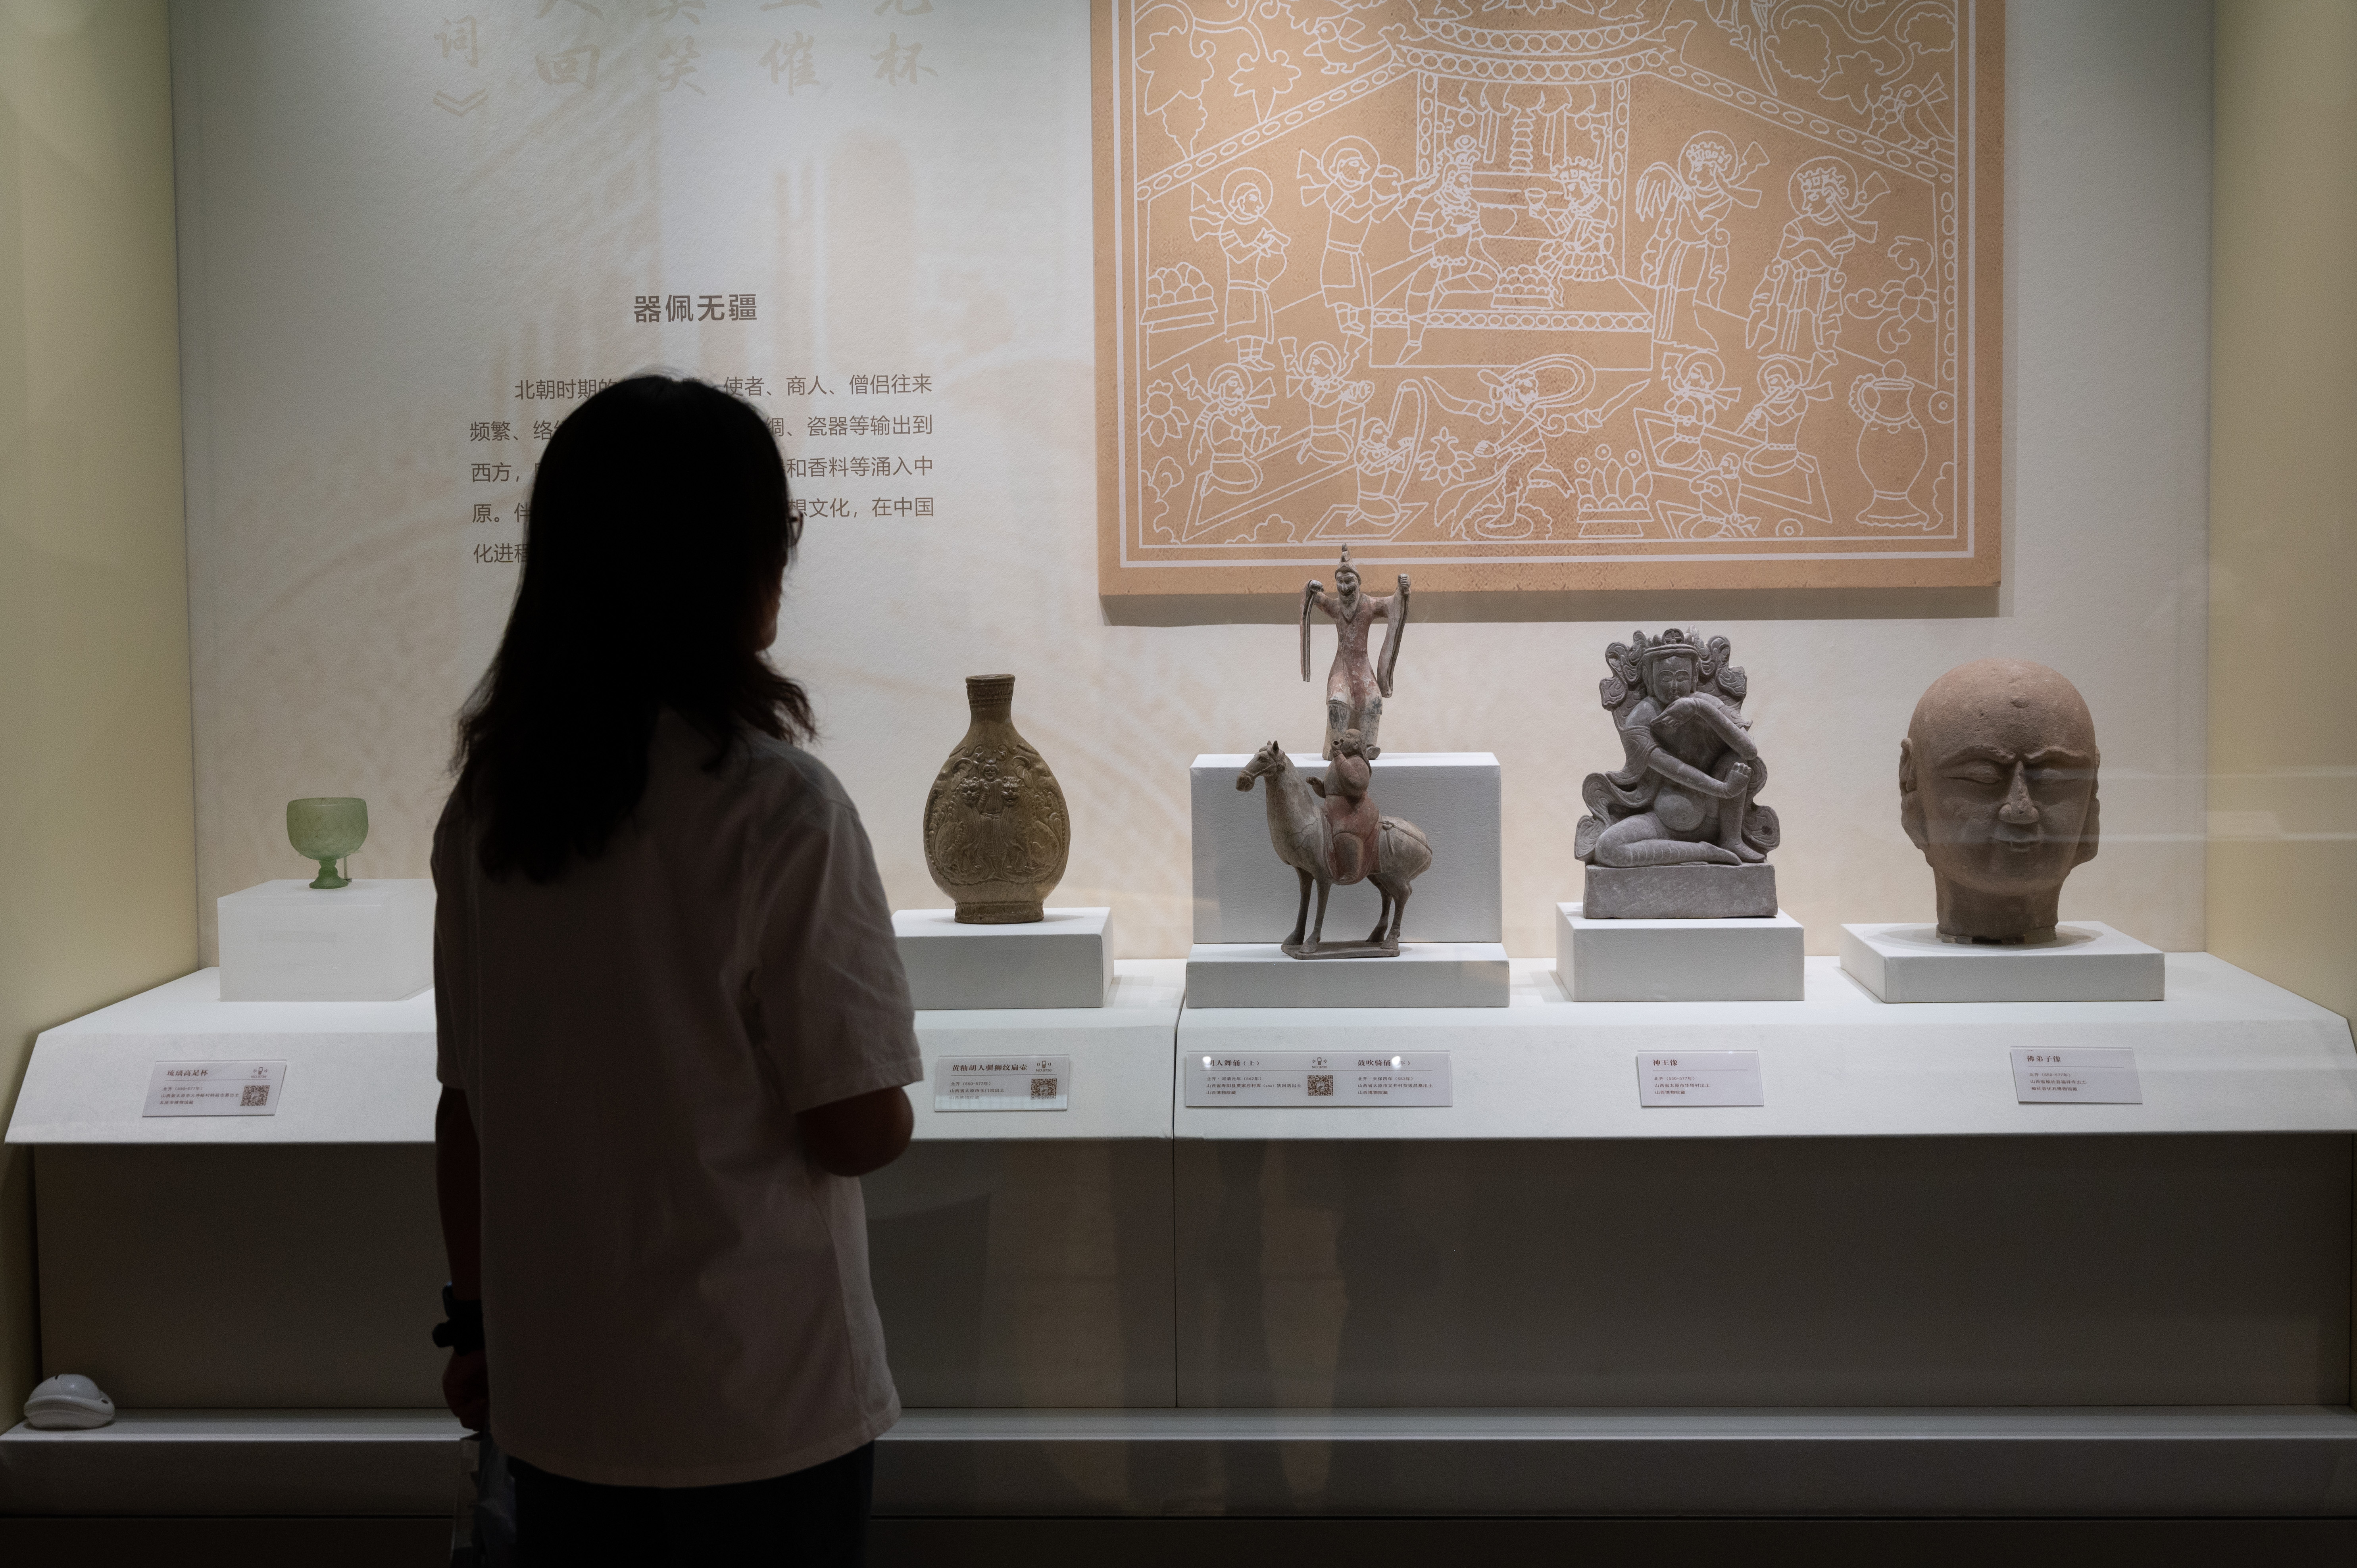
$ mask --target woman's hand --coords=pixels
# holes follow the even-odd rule
[[[442,1390],[446,1403],[453,1414],[470,1431],[487,1431],[490,1395],[486,1355],[479,1350],[466,1354],[452,1353],[442,1377]]]

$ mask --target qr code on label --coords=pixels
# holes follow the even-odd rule
[[[1307,1078],[1307,1094],[1311,1097],[1333,1097],[1335,1093],[1333,1074],[1309,1074]]]
[[[241,1097],[241,1107],[264,1107],[268,1104],[269,1086],[265,1084],[254,1084],[242,1087]]]
[[[1030,1097],[1035,1100],[1052,1100],[1058,1097],[1060,1092],[1060,1079],[1055,1077],[1035,1077],[1030,1079]]]

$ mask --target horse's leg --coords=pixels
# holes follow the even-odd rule
[[[1313,879],[1308,870],[1296,867],[1301,890],[1296,922],[1291,934],[1286,940],[1284,946],[1297,947],[1302,943],[1308,921],[1310,893]]]
[[[1331,885],[1322,877],[1317,880],[1317,906],[1316,923],[1308,940],[1308,947],[1313,950],[1322,944],[1322,928]]]
[[[1374,881],[1374,885],[1382,900],[1374,928],[1367,940],[1371,943],[1380,943],[1383,940],[1394,904],[1394,894],[1384,881]]]
[[[1393,908],[1393,918],[1389,932],[1383,939],[1384,945],[1394,953],[1398,950],[1405,905],[1412,891],[1412,884],[1403,886]]]

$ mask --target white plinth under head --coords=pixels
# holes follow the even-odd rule
[[[1043,920],[1020,924],[958,924],[951,909],[896,910],[893,918],[899,950],[917,1010],[951,1010],[1102,1007],[1114,978],[1110,908],[1049,908]]]
[[[1841,966],[1880,999],[1889,1003],[2129,1002],[2162,1000],[2166,961],[2159,950],[2099,922],[2071,922],[2059,925],[2057,941],[2038,945],[1990,946],[1943,942],[1932,925],[1875,924],[1842,926]]]
[[[1800,1001],[1803,996],[1804,930],[1800,923],[1780,910],[1773,918],[1708,919],[1586,919],[1580,903],[1558,904],[1556,972],[1575,1002],[1671,1002]]]
[[[217,899],[222,1001],[390,1001],[414,995],[433,983],[434,884],[428,879],[362,879],[337,890],[314,889],[299,879],[270,881]]]
[[[1433,848],[1433,864],[1414,884],[1401,934],[1405,940],[1432,943],[1502,941],[1501,765],[1491,753],[1386,753],[1373,763],[1370,793],[1382,814],[1409,821],[1426,833]],[[1250,755],[1207,755],[1196,757],[1189,770],[1194,937],[1198,944],[1277,942],[1292,930],[1300,905],[1298,875],[1275,855],[1267,824],[1266,783],[1256,782],[1248,794],[1234,788]],[[1372,930],[1381,898],[1371,883],[1332,887],[1323,930],[1328,940],[1357,940]],[[1295,754],[1291,759],[1306,775],[1322,779],[1327,764],[1315,754]]]
[[[1275,943],[1194,945],[1188,959],[1186,1004],[1189,1010],[1227,1008],[1425,1008],[1506,1007],[1511,994],[1511,966],[1501,943],[1405,943],[1395,958],[1303,960],[1287,957]]]

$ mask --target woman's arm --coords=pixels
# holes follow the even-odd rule
[[[913,1111],[903,1089],[891,1087],[813,1108],[796,1115],[800,1136],[813,1161],[833,1175],[856,1177],[883,1167],[897,1159],[909,1144],[913,1128]]]
[[[480,1302],[480,1213],[479,1146],[465,1092],[445,1085],[436,1114],[436,1171],[438,1205],[453,1299],[462,1302]],[[454,1350],[442,1380],[447,1405],[465,1425],[479,1432],[488,1427],[489,1388],[485,1355],[479,1349],[465,1355]]]

